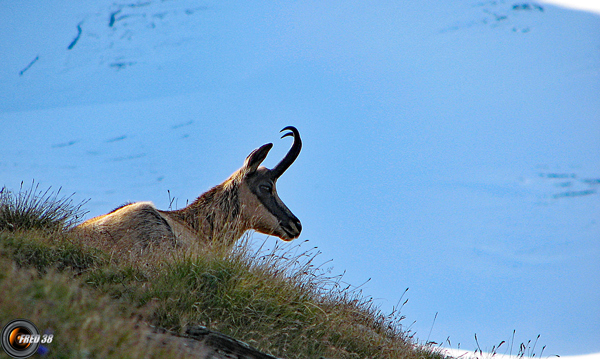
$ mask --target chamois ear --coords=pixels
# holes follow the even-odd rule
[[[256,171],[259,165],[263,162],[273,145],[272,143],[268,143],[253,151],[249,155],[246,159],[243,168],[246,172],[250,173]]]

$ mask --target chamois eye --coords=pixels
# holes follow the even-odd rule
[[[266,192],[270,192],[272,191],[272,187],[269,185],[259,185],[260,189]]]

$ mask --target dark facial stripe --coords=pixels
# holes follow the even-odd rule
[[[279,204],[277,200],[276,193],[273,188],[273,192],[267,195],[263,194],[257,186],[249,186],[251,191],[259,200],[263,205],[272,215],[276,217],[279,223],[286,222],[291,219],[295,217],[287,207],[283,203]]]

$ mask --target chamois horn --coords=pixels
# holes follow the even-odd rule
[[[273,178],[276,179],[280,177],[289,167],[296,159],[301,151],[302,143],[299,132],[294,126],[288,126],[279,131],[282,132],[287,130],[291,131],[283,134],[281,138],[292,136],[294,139],[292,146],[286,155],[271,171]]]

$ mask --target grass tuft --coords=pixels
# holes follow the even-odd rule
[[[44,191],[39,189],[39,183],[32,182],[30,189],[23,189],[23,182],[21,182],[20,190],[16,195],[5,187],[0,188],[0,231],[39,230],[53,231],[58,230],[67,230],[76,224],[87,212],[81,208],[88,202],[86,201],[76,204],[73,203],[72,195],[64,197],[59,197],[61,191],[61,187],[55,192],[51,191],[51,186]]]

